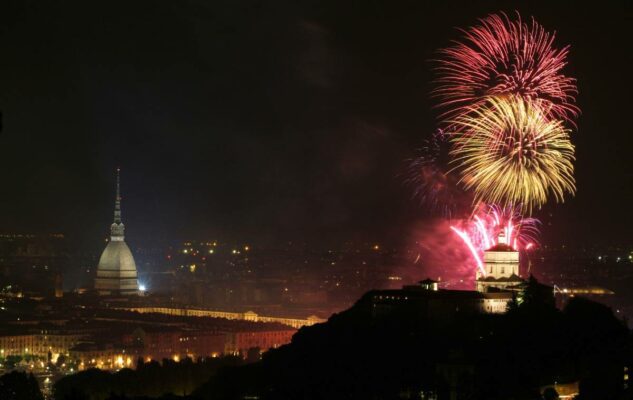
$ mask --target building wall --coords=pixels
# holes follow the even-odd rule
[[[374,318],[394,313],[403,313],[413,317],[431,318],[435,320],[444,320],[452,318],[457,313],[504,313],[507,309],[507,305],[512,299],[512,292],[496,293],[484,293],[473,291],[429,291],[427,296],[425,292],[414,293],[413,289],[399,291],[391,290],[389,291],[377,291],[371,298],[371,311]]]
[[[265,351],[266,350],[279,347],[290,342],[296,330],[277,330],[275,331],[247,331],[227,333],[224,352],[227,354],[236,354],[243,353],[252,348],[259,348]]]
[[[202,357],[216,357],[222,354],[224,350],[226,338],[226,335],[218,333],[189,333],[179,336],[179,353],[193,358]]]
[[[507,310],[508,304],[511,300],[511,297],[506,298],[484,299],[482,303],[482,311],[486,313],[499,314],[505,313]]]
[[[485,251],[483,259],[486,276],[491,276],[496,278],[505,277],[510,277],[512,274],[519,275],[519,253],[515,251]]]
[[[477,280],[476,283],[476,290],[483,293],[487,292],[489,288],[493,287],[502,290],[512,290],[510,288],[517,285],[518,282],[509,282],[485,281]]]
[[[181,358],[188,357],[194,358],[203,357],[212,357],[220,355],[224,352],[225,342],[225,335],[221,333],[209,332],[152,332],[145,333],[142,342],[143,346],[142,350],[138,350],[140,357],[158,360],[166,358],[173,358],[177,356]],[[124,343],[129,342],[129,340],[124,339]]]
[[[246,320],[256,322],[269,322],[280,323],[298,329],[304,326],[309,326],[325,321],[315,316],[311,316],[305,319],[262,316],[250,311],[243,313],[219,311],[200,309],[162,307],[127,307],[121,309],[143,313],[158,313],[170,315],[221,318],[232,320]]]
[[[52,354],[68,354],[70,349],[77,344],[82,337],[82,335],[36,334],[30,335],[22,335],[0,336],[0,356],[18,355],[20,356],[31,355],[39,357],[48,357],[49,350]]]
[[[121,368],[134,366],[136,362],[135,356],[127,353],[121,349],[108,348],[104,349],[76,350],[70,350],[70,358],[77,362],[78,368],[80,370],[84,370],[90,368],[97,368],[107,370],[116,370]]]
[[[134,352],[135,356],[147,359],[161,360],[165,358],[171,359],[189,357],[193,358],[204,357],[215,357],[225,354],[242,354],[251,348],[259,348],[264,351],[289,343],[296,330],[289,328],[281,330],[247,330],[235,332],[186,332],[176,331],[139,333],[135,335],[125,335],[122,341],[124,346],[128,346],[130,353]]]

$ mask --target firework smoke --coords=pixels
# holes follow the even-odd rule
[[[410,246],[418,251],[411,254],[411,264],[401,266],[396,272],[401,275],[422,278],[429,277],[440,282],[441,288],[466,289],[471,289],[474,276],[472,268],[476,268],[471,253],[460,238],[451,230],[451,223],[456,223],[443,218],[426,220],[410,232],[410,236],[414,241]]]
[[[537,242],[539,220],[532,218],[524,218],[516,207],[501,207],[494,205],[487,206],[482,205],[476,213],[469,219],[453,225],[450,228],[469,250],[472,260],[470,264],[474,264],[484,276],[485,272],[482,260],[484,251],[497,245],[499,235],[503,233],[508,244],[517,251],[527,251],[533,248]]]

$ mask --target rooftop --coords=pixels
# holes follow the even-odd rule
[[[516,250],[511,246],[507,244],[503,243],[498,243],[487,250],[485,251],[505,252],[515,252]]]

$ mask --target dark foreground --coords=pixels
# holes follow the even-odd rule
[[[628,383],[628,370],[633,365],[631,332],[606,306],[576,297],[562,311],[555,308],[552,301],[541,291],[528,287],[522,305],[513,304],[505,315],[457,314],[450,318],[425,318],[398,311],[380,318],[373,316],[368,296],[363,297],[354,307],[330,318],[328,322],[300,330],[289,345],[266,353],[261,361],[250,363],[231,357],[205,360],[140,364],[136,370],[125,369],[113,374],[96,370],[89,370],[61,379],[55,386],[55,400],[88,400],[158,398],[203,399],[469,399],[477,400],[542,399],[557,399],[553,390],[545,388],[556,383],[577,385],[580,395],[576,398],[603,400],[632,398]],[[0,391],[8,389],[0,384]]]

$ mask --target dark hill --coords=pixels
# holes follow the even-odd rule
[[[542,387],[556,383],[579,383],[582,399],[606,400],[624,398],[624,372],[631,359],[630,333],[623,322],[617,319],[608,307],[580,298],[573,299],[563,311],[557,310],[549,300],[528,295],[536,292],[528,290],[526,301],[503,315],[471,314],[458,314],[449,320],[409,317],[404,313],[396,313],[380,318],[372,318],[370,302],[367,295],[352,308],[334,316],[326,323],[302,329],[295,335],[291,344],[265,354],[263,361],[251,365],[224,370],[196,391],[195,395],[203,399],[457,399],[507,400],[512,399],[540,399]]]

